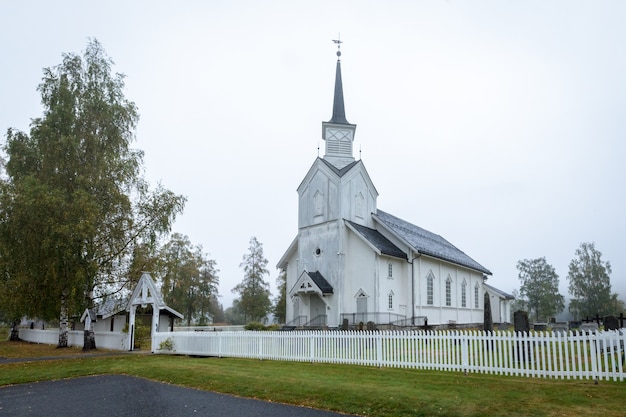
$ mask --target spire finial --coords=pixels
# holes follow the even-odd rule
[[[344,42],[340,40],[340,34],[339,32],[337,39],[333,39],[332,41],[337,45],[338,49],[336,53],[339,61],[341,54],[340,48],[341,44],[342,43]]]

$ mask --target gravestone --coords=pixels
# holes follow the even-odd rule
[[[533,330],[536,331],[546,331],[548,326],[547,323],[534,323],[533,326]]]
[[[486,291],[484,294],[484,330],[487,331],[493,331],[493,319],[491,311],[490,297],[488,293]]]
[[[514,313],[514,329],[516,333],[521,332],[527,334],[530,330],[530,324],[527,311],[519,310]],[[517,359],[518,363],[526,363],[530,358],[530,345],[526,345],[526,343],[521,341],[517,341]]]
[[[598,328],[598,324],[595,322],[590,322],[588,323],[582,323],[580,327],[581,331],[587,334],[597,332]]]
[[[620,328],[620,324],[618,318],[614,316],[605,316],[603,322],[605,331],[606,330],[617,330]]]
[[[372,321],[368,321],[366,327],[367,325],[367,330],[370,331],[376,330],[376,326],[374,322]]]
[[[530,324],[528,316],[528,312],[522,310],[514,311],[514,328],[515,332],[530,332]]]
[[[567,322],[556,322],[551,325],[552,329],[553,332],[558,333],[564,334],[568,332],[569,327]]]
[[[349,320],[344,318],[342,322],[342,330],[348,330],[349,328]]]

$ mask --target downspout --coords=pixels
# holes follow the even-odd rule
[[[411,322],[412,326],[415,326],[415,282],[414,271],[415,267],[414,262],[417,259],[422,255],[418,253],[417,255],[413,257],[410,261],[407,258],[407,262],[411,264],[411,312],[412,310],[411,317]]]

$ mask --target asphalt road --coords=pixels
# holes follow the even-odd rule
[[[0,388],[0,416],[85,417],[177,417],[181,416],[258,417],[336,417],[344,415],[335,413],[306,408],[237,397],[181,387],[129,376],[117,375],[102,375],[53,381],[47,381],[9,386]]]

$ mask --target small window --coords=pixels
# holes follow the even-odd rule
[[[315,253],[316,256],[319,256],[321,254],[321,250],[318,246],[318,248],[316,248]]]
[[[392,290],[388,295],[388,309],[391,310],[393,309],[393,298],[394,294]]]
[[[434,293],[433,295],[434,288],[434,284],[433,282],[434,278],[431,271],[428,275],[427,278],[427,305],[433,305]]]
[[[451,306],[451,302],[452,296],[451,292],[452,292],[451,288],[452,284],[452,280],[449,276],[446,280],[446,306]]]
[[[390,262],[388,265],[388,278],[393,278],[393,264]]]

